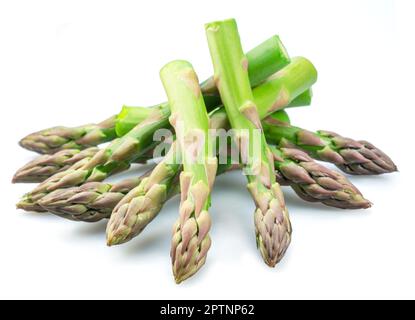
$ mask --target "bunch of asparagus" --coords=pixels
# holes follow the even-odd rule
[[[345,209],[365,209],[372,205],[342,173],[324,166],[315,160],[332,163],[345,173],[355,175],[374,175],[396,171],[396,166],[387,155],[368,142],[354,140],[329,131],[314,132],[291,125],[288,115],[283,109],[311,105],[312,87],[317,79],[317,71],[310,61],[302,57],[290,58],[278,36],[273,36],[244,55],[235,21],[231,19],[207,24],[205,28],[215,75],[200,84],[191,64],[185,61],[172,61],[162,68],[160,74],[168,101],[151,107],[123,107],[120,113],[97,124],[89,124],[73,128],[55,127],[30,134],[20,141],[21,147],[43,154],[17,171],[12,182],[36,182],[41,183],[20,200],[16,207],[28,211],[49,212],[68,220],[90,222],[108,219],[107,242],[109,246],[122,244],[138,236],[161,211],[165,202],[177,194],[181,196],[179,215],[173,229],[171,248],[172,265],[175,281],[179,283],[192,276],[204,265],[211,242],[209,234],[212,223],[209,212],[212,190],[216,176],[232,170],[242,170],[247,180],[247,188],[254,202],[254,219],[257,245],[265,263],[273,267],[282,259],[291,241],[292,229],[281,186],[290,186],[302,200]],[[111,184],[104,181],[107,177],[128,169],[133,162],[144,163],[160,154],[164,157],[152,169],[142,176]],[[162,142],[155,138],[160,129],[169,129],[173,133]],[[224,132],[233,139],[220,139],[217,132]],[[108,146],[98,146],[110,141]]]

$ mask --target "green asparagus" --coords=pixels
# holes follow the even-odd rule
[[[249,83],[248,72],[248,62],[242,50],[235,20],[231,19],[226,21],[213,22],[206,25],[206,31],[209,47],[214,68],[214,76],[231,125],[234,130],[234,138],[240,149],[240,156],[243,166],[248,169],[247,176],[248,182],[247,186],[256,204],[255,221],[257,243],[263,258],[266,264],[273,267],[279,262],[287,250],[291,237],[291,226],[281,189],[275,178],[272,154],[266,142],[262,129],[260,118]],[[288,89],[281,88],[276,100],[272,105],[273,112],[290,101],[289,85],[287,84]],[[260,153],[254,152],[254,132],[261,132]],[[279,71],[274,78],[278,79],[285,76],[284,71]]]
[[[197,76],[190,63],[178,60],[169,63],[161,69],[160,76],[166,92],[172,113],[170,121],[176,132],[177,142],[183,165],[183,170],[180,176],[181,197],[180,210],[180,215],[173,229],[171,252],[173,271],[176,282],[180,283],[193,275],[204,265],[211,242],[209,234],[211,219],[208,210],[210,206],[210,195],[217,171],[217,160],[211,145],[211,139],[208,134],[209,119],[200,88]]]
[[[100,149],[97,147],[92,147],[83,150],[75,149],[70,149],[62,150],[50,155],[46,154],[39,155],[37,158],[31,161],[17,171],[14,176],[12,182],[15,183],[32,183],[43,182],[57,173],[62,172],[67,170],[80,161],[84,161],[85,158],[91,159]],[[147,150],[149,151],[133,162],[143,164],[144,164],[153,158],[153,150]]]
[[[306,151],[313,157],[318,160],[329,162],[334,164],[343,171],[349,174],[356,175],[374,175],[395,172],[397,168],[393,161],[383,152],[367,141],[357,141],[337,134],[329,131],[321,131],[314,132],[288,125],[277,125],[273,124],[264,126],[268,141],[281,147],[300,148]]]
[[[17,203],[16,207],[26,211],[43,212],[47,211],[41,206],[37,203],[44,197],[50,193],[43,190],[43,192],[33,193],[29,193],[23,196],[21,200]],[[75,163],[66,171],[59,172],[44,181],[46,184],[49,180],[61,177],[63,177],[68,170],[72,170],[74,171],[83,166],[91,160],[91,159],[87,157]]]
[[[90,158],[98,152],[99,148],[97,147],[92,147],[83,150],[75,149],[65,149],[53,154],[45,154],[28,163],[17,171],[14,176],[12,182],[15,183],[25,183],[42,182],[56,173],[64,171],[68,169],[77,162],[86,158]]]
[[[284,108],[310,105],[313,93],[311,89],[317,79],[317,72],[311,62],[301,57],[290,59],[278,36],[274,36],[244,55],[235,20],[231,19],[206,24],[205,29],[215,74],[200,84],[191,64],[181,60],[171,62],[161,69],[160,76],[169,101],[149,107],[135,107],[123,106],[121,112],[99,123],[73,127],[55,127],[30,134],[19,142],[22,147],[43,154],[18,170],[13,178],[13,182],[41,182],[34,190],[23,197],[16,207],[28,211],[49,212],[63,218],[74,221],[95,222],[110,218],[107,228],[107,244],[112,245],[124,243],[141,233],[144,229],[160,212],[167,200],[180,193],[181,197],[179,217],[174,225],[170,252],[175,280],[178,284],[194,275],[205,263],[211,243],[210,235],[211,221],[209,212],[212,189],[216,176],[232,170],[242,170],[247,178],[247,187],[255,203],[254,221],[257,245],[264,261],[269,267],[275,267],[283,257],[291,242],[292,228],[280,185],[290,186],[301,199],[343,209],[366,209],[372,205],[343,174],[325,167],[316,160],[330,162],[346,173],[354,175],[374,175],[396,171],[397,167],[387,155],[367,141],[357,141],[329,131],[312,132],[292,125]],[[111,175],[129,169],[131,164],[161,158],[160,162],[142,176],[112,184],[102,181]],[[96,147],[104,142],[111,142],[104,148]]]
[[[30,134],[19,141],[20,147],[43,154],[52,154],[58,151],[68,149],[83,149],[113,140],[116,136],[115,131],[116,115],[109,118],[98,124],[89,124],[73,128],[67,127],[55,127]]]
[[[124,196],[142,181],[149,173],[137,178],[127,179],[113,185],[108,183],[98,182],[90,182],[78,187],[57,190],[49,194],[38,203],[48,211],[64,218],[75,221],[91,222],[95,222],[109,217],[114,207],[122,200]]]
[[[346,177],[339,173],[323,166],[316,162],[304,152],[295,148],[277,148],[274,146],[269,146],[274,156],[274,162],[276,169],[277,181],[283,185],[290,185],[300,198],[310,202],[320,202],[329,206],[345,209],[365,209],[371,206],[370,202],[363,197],[356,187],[349,182]]]

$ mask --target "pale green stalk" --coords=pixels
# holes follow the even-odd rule
[[[275,178],[272,152],[269,149],[262,131],[261,119],[257,109],[249,82],[248,73],[248,61],[243,53],[235,20],[228,20],[210,23],[206,25],[206,32],[214,69],[215,82],[218,88],[231,125],[234,131],[234,138],[240,149],[241,160],[247,174],[248,188],[256,204],[255,221],[257,243],[264,260],[269,266],[275,266],[283,256],[288,247],[291,237],[291,226],[281,189]],[[281,88],[278,94],[274,99],[272,110],[276,110],[281,105],[287,104],[290,99],[289,89]],[[254,140],[255,134],[260,134],[260,152],[254,149]],[[285,76],[284,72],[279,71],[274,79],[279,79]]]
[[[162,68],[160,75],[168,98],[172,113],[170,121],[176,131],[176,135],[183,162],[183,170],[180,176],[181,195],[180,216],[173,229],[171,255],[174,274],[177,284],[192,276],[204,265],[211,242],[209,234],[211,220],[208,210],[210,206],[210,195],[217,169],[217,159],[209,143],[208,131],[209,119],[196,74],[191,64],[185,61],[173,61]]]

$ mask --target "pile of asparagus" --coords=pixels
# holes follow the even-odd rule
[[[281,260],[291,241],[292,229],[281,186],[290,186],[303,200],[346,209],[366,209],[372,205],[343,174],[322,165],[317,160],[332,163],[345,173],[355,175],[375,175],[396,171],[396,166],[388,156],[368,142],[354,140],[329,131],[314,132],[291,125],[285,108],[311,105],[312,89],[317,79],[316,69],[310,61],[302,57],[290,58],[278,36],[275,35],[244,55],[235,21],[231,19],[207,24],[205,28],[215,75],[200,84],[191,64],[185,61],[172,61],[162,68],[159,74],[169,101],[150,107],[123,107],[120,113],[96,124],[83,125],[75,128],[55,127],[30,134],[20,141],[21,147],[43,154],[17,171],[12,182],[36,182],[41,183],[19,201],[16,207],[27,211],[50,212],[68,220],[90,222],[108,219],[107,242],[109,246],[122,244],[138,236],[159,213],[167,200],[180,193],[181,199],[178,219],[173,228],[171,255],[174,276],[177,284],[190,277],[204,265],[211,242],[209,234],[212,223],[209,212],[211,194],[216,176],[232,170],[242,169],[255,206],[254,219],[257,246],[266,264],[273,267]],[[143,176],[125,180],[112,184],[103,181],[110,176],[129,169],[132,163],[145,163],[153,158],[161,144],[168,144],[161,160]],[[219,138],[211,133],[221,131],[230,132],[232,139],[225,139],[225,145],[215,149]],[[174,133],[162,142],[154,137],[163,129],[169,129]],[[98,146],[108,142],[107,147]]]

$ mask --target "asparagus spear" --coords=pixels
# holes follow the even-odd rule
[[[55,174],[69,169],[73,165],[86,158],[91,159],[100,149],[97,147],[92,147],[83,150],[73,149],[62,150],[50,155],[46,154],[40,155],[36,158],[28,163],[17,171],[14,176],[12,182],[15,183],[36,183],[43,182]],[[141,157],[134,161],[135,163],[144,164],[153,158],[153,150],[149,150],[146,154],[142,155]]]
[[[292,148],[277,148],[274,146],[269,146],[274,158],[274,162],[276,169],[277,181],[283,185],[290,185],[300,198],[310,202],[320,202],[328,206],[346,209],[365,209],[371,206],[370,202],[363,198],[358,189],[341,174],[323,166],[316,162],[306,153],[298,149]]]
[[[100,151],[89,161],[77,170],[69,170],[57,174],[46,180],[30,193],[17,205],[21,208],[33,207],[34,203],[50,192],[59,188],[75,186],[87,182],[104,180],[109,175],[126,169],[130,164],[144,153],[153,148],[156,143],[151,139],[156,130],[162,128],[168,128],[168,118],[171,112],[167,103],[161,107],[152,110],[151,115],[122,138],[116,139],[106,148]],[[307,59],[298,57],[278,73],[278,77],[274,77],[254,89],[253,93],[256,100],[260,117],[263,118],[279,109],[284,107],[308,89],[315,83],[317,76],[315,68]]]
[[[15,183],[41,182],[55,174],[66,170],[74,164],[79,161],[86,158],[90,158],[98,152],[99,148],[97,147],[91,147],[81,151],[78,149],[65,149],[51,155],[47,154],[42,155],[31,161],[17,171],[14,176],[12,182]]]
[[[138,178],[127,179],[113,185],[108,183],[98,182],[90,182],[78,187],[57,190],[49,194],[42,199],[39,204],[48,211],[64,218],[75,221],[91,222],[95,222],[109,217],[114,207],[122,200],[124,196],[142,181],[148,174],[148,173]]]
[[[117,126],[117,116],[113,116],[99,124],[89,124],[73,128],[65,127],[56,127],[29,134],[20,141],[20,145],[24,148],[40,153],[45,153],[50,154],[63,149],[83,149],[86,147],[94,146],[114,139],[122,133],[126,134],[129,130],[126,132],[121,129],[126,125]],[[250,73],[251,85],[256,86],[275,72],[289,63],[290,59],[283,45],[278,36],[272,36],[249,52],[247,56],[250,61],[251,66],[249,70]],[[202,91],[206,93],[205,98],[207,107],[216,107],[220,102],[217,91],[212,81],[208,79],[202,85]],[[152,109],[162,108],[166,104],[162,103],[150,108],[137,108],[134,111],[134,124],[129,124],[131,129],[141,122],[148,116]],[[123,112],[119,116],[124,117]]]
[[[311,103],[313,95],[312,89],[310,88],[295,98],[286,108],[296,107],[307,106],[311,105]]]
[[[48,211],[41,207],[38,202],[50,192],[44,191],[41,192],[25,194],[22,198],[17,204],[16,207],[26,211],[43,212]],[[70,170],[74,171],[82,167],[92,159],[87,157],[78,161],[72,165],[69,169],[65,171],[59,172],[44,181],[46,184],[49,180],[64,176],[66,172]]]
[[[265,140],[259,116],[249,82],[247,71],[248,61],[243,53],[235,20],[228,20],[210,23],[205,26],[214,69],[215,79],[231,125],[234,130],[234,138],[240,148],[240,153],[243,166],[248,169],[247,176],[248,182],[247,186],[256,204],[255,221],[257,243],[263,258],[266,264],[273,267],[280,261],[288,247],[291,237],[291,226],[280,186],[275,179],[272,154]],[[282,90],[273,106],[276,110],[280,104],[286,104],[289,99],[288,90]],[[260,154],[253,152],[254,134],[257,130],[261,133]],[[281,71],[277,73],[276,78],[284,75]],[[248,129],[248,134],[244,133]]]
[[[370,143],[365,141],[357,141],[337,134],[329,131],[320,131],[314,132],[288,125],[275,125],[275,123],[271,125],[265,125],[265,129],[268,142],[284,147],[295,147],[300,148],[309,152],[311,156],[319,160],[329,162],[334,164],[343,171],[349,174],[358,175],[374,175],[394,172],[398,169],[391,159],[383,152]]]
[[[209,234],[211,219],[208,210],[210,206],[210,195],[217,171],[217,159],[211,144],[211,139],[208,135],[208,127],[209,119],[196,74],[191,64],[185,61],[178,60],[169,63],[160,70],[160,77],[164,86],[170,105],[172,114],[169,120],[176,131],[177,143],[183,164],[183,170],[180,176],[181,197],[180,210],[180,215],[173,229],[171,252],[173,271],[176,283],[180,283],[193,275],[204,265],[211,242]]]
[[[290,60],[289,56],[278,35],[275,35],[264,42],[259,46],[246,53],[247,58],[249,63],[248,68],[248,73],[251,86],[255,87],[262,83],[266,79],[274,73],[274,72],[283,68],[289,64]],[[200,85],[202,92],[206,95],[211,95],[218,96],[219,94],[218,89],[212,76]],[[271,73],[268,72],[271,64],[275,71]]]
[[[27,136],[20,140],[19,144],[23,148],[43,154],[52,154],[58,151],[68,149],[82,149],[113,140],[116,136],[115,129],[116,116],[113,116],[97,124],[89,124],[73,128],[60,126],[47,129],[27,135]]]

